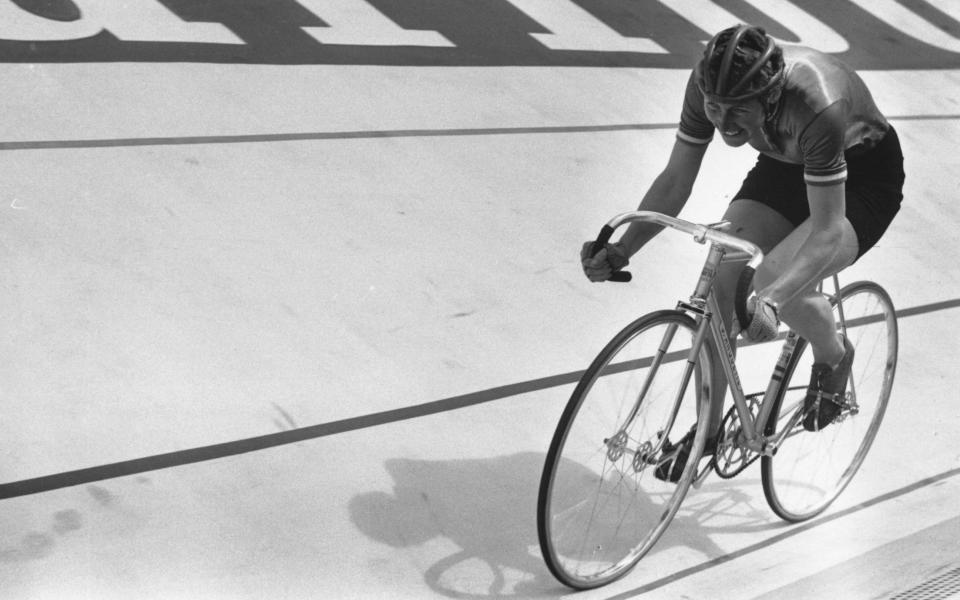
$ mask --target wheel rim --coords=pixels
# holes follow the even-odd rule
[[[563,582],[575,588],[598,587],[624,574],[650,549],[663,532],[678,507],[689,484],[689,479],[676,485],[654,478],[661,432],[667,427],[693,336],[693,320],[679,314],[644,322],[640,321],[623,331],[598,357],[576,389],[558,427],[544,471],[539,508],[539,530],[544,557],[552,572]],[[709,389],[709,382],[697,372],[687,387],[673,431],[668,437],[674,444],[697,420],[697,393]],[[634,403],[668,328],[677,330],[635,420],[625,423]],[[697,435],[694,452],[702,448],[704,435]],[[706,346],[701,351],[701,361],[709,361]]]
[[[877,432],[887,405],[895,371],[897,352],[897,328],[893,306],[885,292],[873,284],[854,284],[841,293],[848,337],[856,349],[847,396],[852,407],[843,411],[839,419],[818,432],[806,432],[798,425],[774,456],[764,459],[764,488],[771,506],[778,515],[790,521],[801,521],[819,514],[842,492],[862,463]],[[780,403],[777,430],[781,430],[794,414],[796,407],[802,405],[813,359],[806,343],[798,346],[799,358],[793,361],[786,375],[787,389]]]

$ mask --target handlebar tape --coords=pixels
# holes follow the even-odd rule
[[[750,317],[747,313],[746,302],[750,292],[750,288],[755,272],[754,268],[747,266],[741,272],[737,285],[735,295],[735,309],[737,318],[740,324],[741,328],[746,329],[750,323]]]
[[[608,225],[604,225],[596,240],[591,247],[590,256],[592,258],[598,254],[600,250],[604,248],[612,236],[615,229]],[[611,276],[609,281],[616,282],[628,282],[632,280],[632,275],[629,271],[615,271]]]

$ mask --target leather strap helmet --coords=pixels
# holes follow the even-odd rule
[[[745,25],[739,25],[723,30],[711,39],[698,66],[698,83],[703,94],[716,96],[725,102],[738,102],[763,95],[777,86],[783,79],[783,66],[782,51],[771,36],[767,35],[762,28]],[[768,64],[772,67],[765,73],[760,73]],[[719,56],[720,65],[715,65]]]

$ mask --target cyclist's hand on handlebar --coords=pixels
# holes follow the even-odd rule
[[[750,318],[749,322],[742,330],[744,336],[754,342],[765,342],[774,340],[778,336],[780,320],[775,307],[753,296],[747,300],[747,313]]]
[[[580,254],[582,266],[585,274],[591,281],[597,282],[609,280],[615,271],[619,271],[626,267],[629,263],[626,251],[620,243],[607,243],[598,253],[591,257],[594,242],[586,242],[583,246]]]

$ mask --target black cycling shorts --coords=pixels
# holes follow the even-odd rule
[[[854,148],[846,152],[845,157],[847,163],[846,198],[846,216],[857,234],[859,247],[858,259],[876,244],[900,209],[904,181],[903,158],[897,134],[891,125],[884,138],[871,149]],[[749,172],[733,200],[747,199],[756,201],[773,208],[797,227],[810,216],[803,165],[782,162],[760,153],[757,163]]]

